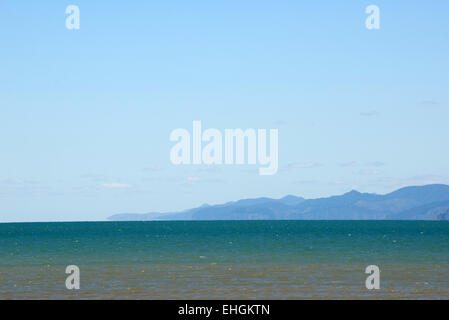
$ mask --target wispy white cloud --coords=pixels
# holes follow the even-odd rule
[[[23,183],[23,180],[22,179],[14,178],[7,178],[9,179],[5,179],[1,181],[2,184],[11,185],[18,185]]]
[[[297,168],[301,169],[312,168],[321,167],[324,165],[318,162],[297,162],[295,163],[291,163],[289,164],[284,168],[289,169],[297,169]]]
[[[161,167],[157,165],[153,165],[155,166],[151,166],[143,168],[142,171],[147,172],[158,172],[163,170],[162,167]]]
[[[366,166],[371,167],[382,167],[386,165],[387,164],[381,161],[372,161],[374,162],[369,162],[365,164]]]
[[[338,163],[338,166],[343,167],[354,167],[359,165],[360,164],[356,161],[352,161],[348,162]]]
[[[214,183],[222,183],[225,181],[224,180],[217,178],[209,177],[189,176],[181,183],[181,185],[186,186],[191,186],[192,183],[199,183],[203,184]]]
[[[439,175],[426,174],[422,175],[418,175],[410,177],[403,178],[393,177],[382,177],[378,179],[378,182],[392,184],[402,186],[416,185],[439,184],[449,184],[449,176],[445,175]]]
[[[377,175],[381,174],[381,171],[376,169],[363,169],[359,171],[359,174],[364,175]]]
[[[287,124],[288,123],[284,120],[278,120],[274,121],[274,124],[278,126],[282,126]]]
[[[314,180],[297,180],[292,182],[292,183],[295,184],[303,185],[314,184],[318,183],[318,181]]]
[[[409,178],[409,181],[414,182],[418,182],[424,184],[449,184],[449,176],[443,175],[432,175],[428,174],[426,175],[419,175]]]
[[[348,183],[345,181],[340,179],[338,180],[333,180],[329,182],[329,184],[334,185],[345,185]]]
[[[103,187],[108,188],[132,188],[132,185],[123,183],[106,183],[102,185]]]
[[[338,166],[343,167],[382,167],[386,165],[386,163],[381,161],[372,161],[363,163],[356,161],[351,161],[347,162],[337,163]]]
[[[90,180],[96,182],[101,182],[107,180],[115,180],[115,178],[107,176],[107,175],[96,173],[87,173],[80,175],[81,178]]]
[[[0,184],[9,185],[35,185],[39,184],[39,181],[29,180],[22,179],[18,178],[8,178],[3,180],[2,181],[1,179]]]
[[[420,103],[423,105],[438,105],[439,103],[437,101],[431,100],[425,100]]]
[[[200,174],[203,173],[211,174],[216,173],[220,173],[223,171],[222,167],[218,166],[199,166],[194,169],[196,169],[195,171]]]
[[[371,117],[380,115],[381,114],[377,111],[364,111],[366,112],[361,112],[360,115],[366,117]]]

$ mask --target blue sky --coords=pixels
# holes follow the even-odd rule
[[[447,146],[449,134],[449,1],[269,1],[265,0],[189,1],[23,1],[1,0],[0,9],[0,221],[49,221],[102,220],[113,214],[128,212],[170,211],[258,196],[280,197],[291,194],[307,197],[318,197],[343,193],[353,189],[366,192],[386,193],[402,186],[449,182],[449,152]],[[258,166],[174,166],[170,161],[170,132],[177,128],[191,129],[193,120],[201,120],[204,128],[277,128],[279,132],[279,173],[273,176],[258,176]],[[67,30],[65,8],[72,4],[78,5],[81,13],[81,30]],[[381,30],[367,30],[365,8],[372,3],[380,7]]]

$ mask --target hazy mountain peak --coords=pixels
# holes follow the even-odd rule
[[[346,195],[358,195],[362,194],[358,191],[353,189],[353,190],[350,191],[345,194]]]
[[[133,214],[126,214],[111,216],[109,220],[209,220],[301,220],[389,220],[426,220],[447,219],[449,210],[449,185],[428,185],[426,186],[406,187],[385,195],[369,193],[364,193],[354,190],[339,196],[307,200],[293,195],[288,195],[280,199],[264,198],[244,199],[219,205],[204,205],[200,207],[175,213],[155,213],[139,215]]]
[[[292,195],[288,195],[278,200],[285,204],[289,205],[293,205],[293,206],[298,204],[304,201],[305,201],[305,199],[301,197],[299,197]]]

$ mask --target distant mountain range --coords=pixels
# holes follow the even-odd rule
[[[316,199],[307,199],[290,195],[280,199],[262,198],[241,200],[218,205],[207,205],[179,212],[168,213],[122,214],[113,215],[107,219],[114,221],[138,221],[161,220],[449,220],[449,185],[427,185],[421,186],[406,187],[385,195],[363,193],[352,191],[342,195]]]

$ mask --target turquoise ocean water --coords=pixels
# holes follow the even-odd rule
[[[142,299],[258,299],[449,299],[449,222],[393,221],[239,221],[191,222],[113,222],[0,224],[0,298],[5,299],[84,299],[113,299],[117,298]],[[65,289],[65,267],[69,265],[77,265],[81,271],[81,288],[78,292]],[[370,291],[365,288],[365,267],[376,264],[381,270],[381,290]]]

